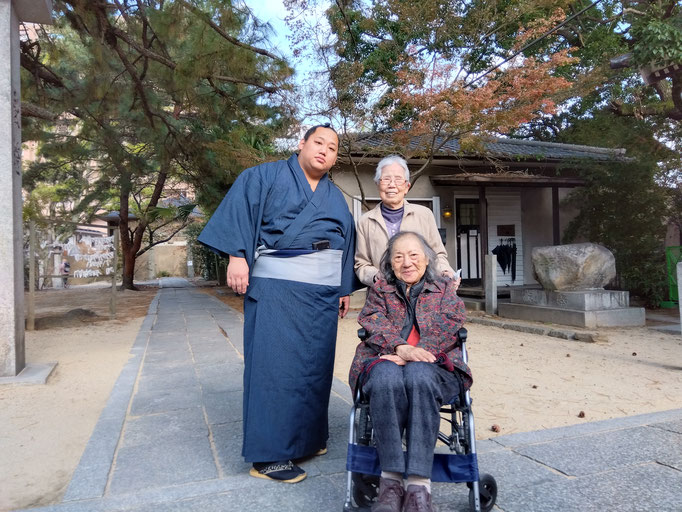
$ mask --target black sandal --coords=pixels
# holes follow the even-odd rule
[[[304,470],[290,461],[285,461],[261,463],[253,463],[253,466],[250,470],[250,475],[254,477],[267,479],[287,483],[296,483],[301,481],[307,476]]]

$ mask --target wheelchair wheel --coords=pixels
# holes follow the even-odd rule
[[[380,478],[378,476],[353,473],[352,475],[353,487],[353,499],[358,507],[371,507],[375,500],[378,494]]]
[[[481,508],[481,512],[489,512],[495,504],[497,496],[497,484],[494,477],[488,474],[481,474],[479,481],[479,496]],[[469,504],[471,512],[475,512],[475,497],[473,489],[471,487],[469,494]]]

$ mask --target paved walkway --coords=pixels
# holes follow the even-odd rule
[[[345,493],[345,458],[350,394],[345,383],[335,381],[330,404],[331,437],[328,454],[303,462],[309,478],[292,486],[248,477],[248,467],[239,456],[241,443],[242,316],[213,297],[192,287],[170,288],[164,285],[151,305],[133,347],[129,363],[123,368],[60,505],[31,510],[49,512],[128,511],[132,512],[171,511],[299,512],[342,511]],[[499,486],[498,509],[507,512],[560,511],[682,511],[682,409],[673,411],[505,436],[478,443],[480,471],[494,474]],[[463,484],[434,484],[434,499],[442,511],[468,511],[468,491]]]

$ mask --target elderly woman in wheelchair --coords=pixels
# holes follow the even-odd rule
[[[369,291],[366,303],[357,320],[367,332],[367,337],[357,347],[350,373],[350,383],[354,392],[359,387],[368,398],[381,470],[378,501],[372,506],[372,512],[431,512],[431,473],[440,422],[439,412],[442,405],[451,402],[472,384],[471,372],[465,363],[457,339],[457,333],[465,319],[465,309],[452,280],[438,276],[435,271],[435,255],[422,236],[412,232],[400,232],[391,239],[381,262],[381,276]],[[406,456],[403,452],[403,433],[405,437]],[[403,475],[407,475],[407,481],[403,487]]]

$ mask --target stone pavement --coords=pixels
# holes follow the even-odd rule
[[[329,412],[331,435],[328,454],[302,462],[309,478],[293,486],[248,477],[248,466],[241,458],[242,316],[217,299],[192,287],[170,288],[166,283],[151,304],[131,352],[131,358],[120,375],[60,504],[30,510],[46,512],[126,511],[135,512],[170,511],[255,511],[259,512],[342,511],[345,493],[345,460],[350,393],[344,383],[335,380]],[[500,492],[495,510],[510,512],[559,511],[682,511],[682,409],[671,411],[500,437],[478,442],[480,470],[496,477]],[[434,499],[441,512],[468,510],[468,489],[462,484],[434,484]]]

